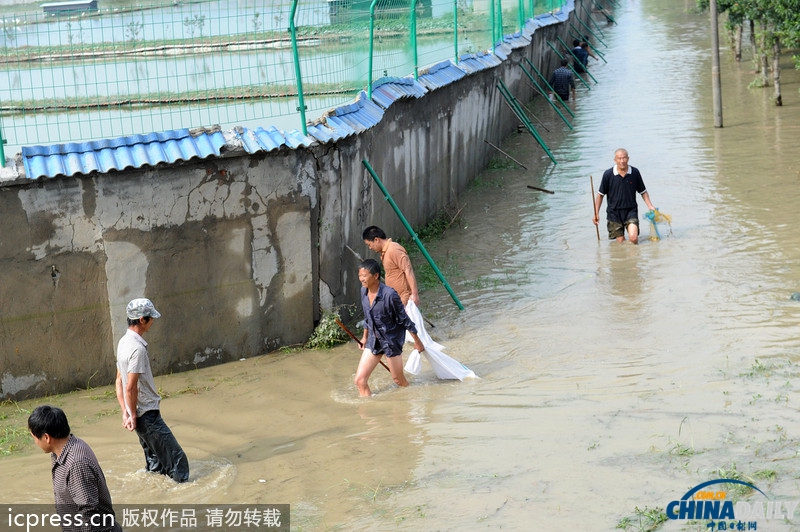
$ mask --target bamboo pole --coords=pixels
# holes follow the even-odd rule
[[[594,217],[599,218],[599,213],[597,212],[595,195],[593,183],[593,176],[590,175],[591,192],[592,196],[592,201]],[[598,224],[595,224],[596,232],[597,236],[597,240],[600,241],[599,226]]]

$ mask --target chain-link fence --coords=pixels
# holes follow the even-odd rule
[[[210,125],[254,127],[272,125],[284,130],[304,130],[306,121],[317,118],[328,109],[349,102],[373,80],[386,76],[402,77],[415,73],[417,69],[447,59],[456,60],[461,54],[489,49],[502,35],[519,31],[525,20],[543,12],[561,9],[563,0],[274,0],[270,1],[224,0],[196,1],[172,0],[143,4],[120,0],[92,0],[0,7],[0,133],[7,143],[6,153],[17,153],[20,146],[64,143]]]

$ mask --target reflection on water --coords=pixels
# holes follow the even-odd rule
[[[800,101],[798,72],[784,70],[784,108],[771,107],[767,92],[748,89],[750,64],[734,65],[723,52],[724,129],[713,130],[706,18],[686,11],[682,0],[642,0],[622,3],[615,26],[605,30],[607,62],[591,65],[599,83],[590,91],[579,89],[573,133],[538,101],[532,108],[551,131],[545,138],[560,163],[553,167],[531,137],[512,134],[503,147],[532,170],[488,170],[475,188],[460,197],[465,221],[427,249],[452,276],[448,280],[466,309],[459,312],[444,289],[426,290],[421,307],[436,325],[430,334],[482,378],[465,382],[437,381],[427,365],[409,388],[397,389],[381,371],[373,376],[376,398],[359,399],[351,382],[360,353],[355,346],[259,358],[158,379],[159,386],[173,394],[163,402],[163,414],[189,455],[194,474],[186,487],[144,474],[136,438],[120,428],[114,399],[85,391],[60,398],[76,433],[91,443],[105,469],[114,501],[290,503],[296,530],[529,530],[533,521],[539,530],[610,530],[637,508],[661,508],[691,487],[733,468],[745,475],[774,470],[775,476],[758,476],[757,485],[777,497],[796,499],[795,454],[800,438],[795,422],[799,305],[788,297],[800,289],[800,234],[796,229]],[[673,217],[673,237],[636,246],[608,242],[602,222],[600,242],[593,227],[589,175],[598,180],[620,145],[629,149],[632,165],[640,169],[655,205]],[[30,454],[0,459],[7,500],[50,501],[49,460],[31,447]],[[759,529],[792,530],[795,525],[772,521]],[[552,196],[527,189],[528,183],[555,191]]]

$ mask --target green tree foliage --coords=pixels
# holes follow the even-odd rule
[[[797,47],[800,42],[800,0],[717,0],[717,8],[719,13],[726,13],[728,17],[728,24],[732,26],[742,25],[748,20],[758,24],[762,24],[767,27],[788,47]],[[710,4],[709,0],[697,0],[698,9],[708,10]]]
[[[756,47],[755,53],[759,57],[761,77],[750,86],[767,86],[767,57],[771,54],[773,59],[772,68],[773,83],[775,87],[774,103],[778,106],[782,105],[779,58],[782,47],[797,48],[800,43],[800,0],[717,0],[717,12],[727,14],[727,25],[729,29],[741,28],[747,21],[758,37],[753,40]],[[698,7],[703,10],[708,10],[711,0],[697,0]],[[795,56],[795,66],[800,70],[800,58]]]

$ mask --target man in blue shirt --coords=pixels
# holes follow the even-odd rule
[[[359,391],[359,395],[363,397],[372,395],[367,381],[384,354],[394,382],[399,386],[409,386],[403,372],[402,349],[407,331],[412,335],[415,348],[420,352],[424,351],[424,346],[417,333],[416,327],[406,313],[402,302],[397,292],[380,281],[380,265],[375,259],[368,259],[360,263],[358,277],[362,285],[361,298],[365,319],[364,332],[360,343],[363,350],[354,381]]]
[[[575,39],[573,42],[573,46],[572,53],[578,60],[573,62],[573,67],[577,73],[584,73],[588,63],[589,54],[587,50],[584,46],[586,44]]]
[[[625,240],[624,233],[627,228],[630,241],[634,244],[638,244],[639,226],[637,201],[636,194],[640,194],[650,210],[655,210],[638,169],[628,165],[629,156],[627,150],[620,148],[615,151],[615,166],[604,172],[598,192],[596,196],[593,223],[598,226],[599,220],[599,213],[604,197],[608,196],[607,213],[607,226],[609,239],[616,239],[619,243]]]

